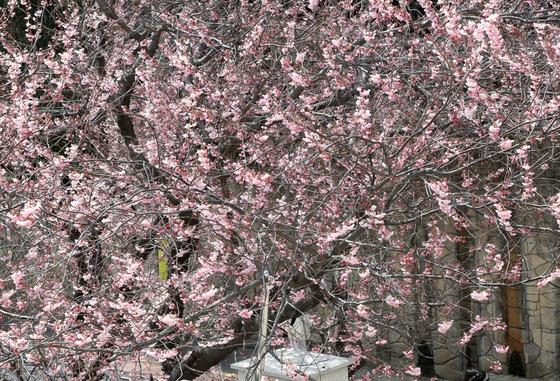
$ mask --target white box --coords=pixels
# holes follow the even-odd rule
[[[301,372],[306,374],[313,381],[348,381],[348,367],[351,363],[350,359],[332,355],[313,352],[307,352],[298,351],[292,348],[283,348],[273,351],[274,355],[269,352],[265,357],[264,375],[273,381],[288,381],[292,379],[288,376],[290,368],[294,368]],[[230,366],[238,371],[238,381],[254,381],[256,365],[256,357],[238,362]]]

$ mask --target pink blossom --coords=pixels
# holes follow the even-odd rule
[[[30,259],[35,259],[37,257],[38,253],[38,252],[37,248],[33,247],[28,251],[27,258]]]
[[[408,366],[405,372],[407,374],[412,376],[417,377],[421,376],[421,370],[419,367],[415,367],[410,365],[411,366]]]
[[[97,338],[97,340],[96,345],[99,347],[103,347],[103,345],[107,343],[112,337],[110,333],[110,331],[111,325],[108,330],[107,327],[105,330],[101,332]]]
[[[449,320],[451,321],[445,321],[438,323],[438,327],[437,331],[441,334],[445,334],[448,332],[451,327],[453,323],[453,320]]]
[[[490,137],[495,141],[498,139],[500,131],[500,127],[501,123],[498,121],[497,121],[490,125],[489,129]]]
[[[539,281],[538,280],[537,285],[540,289],[546,286],[557,279],[560,278],[560,268],[557,268],[555,271],[551,272],[548,276],[544,277]]]
[[[490,294],[487,290],[484,290],[480,291],[475,291],[471,292],[471,298],[476,301],[480,302],[487,301],[489,300]]]
[[[492,361],[489,366],[489,370],[493,372],[500,373],[502,370],[502,366],[501,362],[497,361]]]
[[[443,181],[428,183],[429,188],[433,191],[436,197],[440,210],[449,216],[453,215],[453,211],[449,197],[449,191],[448,184]]]
[[[464,346],[469,343],[469,342],[472,338],[472,333],[465,332],[462,337],[459,341],[458,343],[460,346]]]
[[[494,350],[495,348],[496,353],[503,354],[508,353],[509,349],[509,346],[498,345],[494,345]]]
[[[177,318],[170,315],[165,315],[161,317],[159,317],[159,321],[168,326],[175,326],[178,324],[178,320]]]
[[[500,205],[499,204],[495,204],[497,214],[500,219],[500,220],[504,221],[504,222],[509,220],[511,218],[512,214],[512,212],[504,208]]]
[[[476,104],[471,107],[468,107],[464,109],[463,114],[469,119],[473,119],[476,113],[478,107]]]
[[[38,214],[41,208],[41,202],[27,202],[22,210],[17,214],[10,214],[11,220],[15,224],[20,227],[29,228],[33,226],[36,220]]]
[[[526,160],[528,156],[528,155],[527,151],[532,147],[529,145],[525,144],[516,150],[516,152],[518,156],[520,161],[522,162]]]
[[[509,139],[506,139],[501,141],[499,146],[500,148],[501,149],[505,151],[506,150],[510,149],[513,145],[513,140]]]
[[[57,309],[65,303],[63,302],[55,303],[49,302],[43,307],[43,311],[46,312],[51,312]]]
[[[32,219],[26,219],[20,220],[22,219],[16,219],[15,222],[16,225],[20,227],[28,228],[32,227],[34,223]]]
[[[74,339],[72,340],[72,344],[78,347],[83,347],[91,343],[92,341],[91,337],[78,333]]]
[[[304,299],[306,294],[304,289],[300,289],[302,290],[299,290],[292,292],[292,301],[296,303]]]
[[[372,84],[376,84],[376,85],[381,83],[382,81],[382,80],[381,76],[377,73],[370,76],[370,81]]]
[[[309,0],[309,9],[312,11],[316,11],[318,7],[319,3],[319,0]]]
[[[305,51],[303,52],[299,52],[296,56],[295,62],[300,65],[304,63],[305,58],[307,54],[307,52]],[[310,5],[311,3],[312,2],[318,2],[318,0],[310,0]],[[311,4],[310,7],[311,9]]]
[[[493,48],[498,51],[502,50],[504,46],[504,42],[500,32],[497,25],[497,21],[499,20],[499,16],[497,14],[493,14],[487,18],[488,22],[483,23],[484,28],[487,35]]]
[[[370,338],[376,336],[378,331],[374,327],[370,326],[369,325],[366,331],[365,330],[365,335]]]
[[[240,313],[239,311],[239,316],[244,319],[250,319],[253,313],[252,311],[247,309],[243,309]]]
[[[211,289],[196,296],[195,300],[198,302],[207,302],[214,297],[218,290],[214,288]]]
[[[360,264],[360,259],[352,255],[348,255],[344,257],[341,262],[346,265],[355,266]]]
[[[560,194],[557,194],[551,198],[550,206],[550,210],[552,214],[556,219],[558,225],[560,226]]]
[[[178,352],[176,348],[175,348],[167,350],[163,351],[162,350],[159,354],[158,359],[163,360],[169,359],[177,356],[178,354]]]
[[[359,276],[361,280],[366,280],[370,278],[370,270],[368,269],[365,270],[359,273]]]
[[[298,86],[306,87],[309,84],[307,80],[301,75],[295,72],[290,73],[290,77],[292,80],[293,85]]]
[[[12,290],[4,292],[0,295],[0,306],[4,307],[2,308],[7,308],[11,306],[12,305],[12,301],[10,299],[12,295],[16,292],[15,290]]]
[[[40,209],[40,203],[26,203],[26,204],[23,210],[19,214],[21,218],[26,219],[36,215],[36,214]]]
[[[369,312],[367,308],[367,307],[362,304],[359,304],[357,308],[357,314],[362,318],[367,319],[369,316]]]
[[[511,225],[510,220],[512,216],[512,212],[511,211],[506,209],[500,204],[493,204],[496,209],[496,213],[499,219],[501,224],[505,227],[508,232],[513,233],[514,233],[513,227]]]
[[[24,338],[16,338],[13,340],[11,340],[8,342],[10,346],[14,349],[18,351],[22,351],[25,350],[28,345],[28,340],[27,340]]]
[[[204,149],[201,149],[197,151],[198,157],[199,162],[202,168],[206,170],[210,170],[211,168],[211,162],[209,158],[208,151]]]
[[[469,77],[465,82],[467,86],[469,96],[475,99],[479,99],[480,98],[480,94],[482,90],[476,81],[471,77]]]
[[[385,300],[386,303],[390,306],[396,308],[398,308],[404,303],[390,294]]]
[[[533,183],[534,173],[531,171],[527,171],[523,176],[523,193],[521,198],[523,201],[527,201],[529,199],[535,194],[537,190]]]
[[[11,277],[15,285],[16,289],[21,289],[25,287],[24,275],[21,271],[17,271],[11,275]]]

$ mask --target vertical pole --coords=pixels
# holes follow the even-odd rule
[[[258,356],[259,364],[257,371],[256,381],[262,381],[264,375],[265,365],[265,358],[267,350],[267,344],[266,346],[267,336],[268,314],[269,296],[268,291],[265,284],[265,298],[262,315],[260,334],[259,347],[259,352]]]
[[[269,293],[267,287],[268,274],[265,274],[265,280],[263,284],[264,298],[264,302],[261,319],[261,325],[259,335],[259,344],[257,362],[258,360],[258,365],[256,373],[256,381],[262,381],[263,379],[265,368],[265,358],[267,350],[267,336],[269,305]]]

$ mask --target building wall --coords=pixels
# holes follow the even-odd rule
[[[553,282],[544,287],[538,287],[534,281],[523,286],[523,306],[524,328],[523,359],[526,370],[526,376],[546,380],[558,380],[560,376],[560,327],[559,323],[560,303],[558,288],[558,282]],[[527,275],[534,278],[548,273],[558,266],[554,263],[558,247],[554,239],[544,234],[526,237],[522,241],[520,246],[523,257],[526,259]]]
[[[498,360],[503,364],[502,373],[511,373],[526,377],[549,381],[560,379],[560,281],[552,282],[544,287],[537,287],[538,277],[549,273],[558,267],[558,239],[545,231],[553,221],[524,221],[525,223],[542,227],[544,232],[537,234],[529,233],[506,241],[504,237],[483,227],[476,232],[475,239],[471,244],[475,251],[490,242],[509,257],[506,266],[513,266],[518,260],[522,265],[522,285],[506,285],[494,287],[491,301],[480,303],[468,299],[471,320],[476,314],[490,319],[500,317],[509,325],[506,331],[487,331],[477,334],[474,339],[476,360],[468,359],[466,348],[458,353],[455,349],[457,338],[468,325],[465,316],[454,316],[466,323],[454,325],[447,336],[451,339],[433,340],[434,359],[437,375],[450,380],[460,380],[457,370],[464,371],[468,365],[484,370],[489,370],[492,363]],[[451,286],[442,279],[436,282],[437,290],[448,297],[456,297],[457,304],[464,295],[450,293],[447,289]],[[462,254],[458,245],[450,243],[445,256],[442,263],[455,260]],[[486,257],[482,253],[475,255],[473,266],[482,265]],[[509,346],[508,353],[503,354],[496,351],[496,345]],[[499,283],[505,281],[496,276],[495,282]],[[476,217],[472,216],[475,223]]]

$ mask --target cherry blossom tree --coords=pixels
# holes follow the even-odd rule
[[[484,304],[503,286],[535,282],[544,287],[560,276],[555,251],[548,253],[551,266],[545,274],[529,274],[516,247],[525,236],[544,235],[553,242],[559,236],[560,196],[557,180],[560,89],[560,10],[555,2],[541,0],[495,1],[281,0],[80,0],[76,1],[4,0],[0,28],[0,366],[21,369],[24,360],[54,379],[99,380],[118,371],[125,360],[147,354],[158,357],[169,380],[195,379],[259,332],[265,290],[270,296],[268,347],[287,343],[283,324],[305,313],[313,323],[314,345],[331,352],[352,355],[356,368],[368,361],[385,373],[419,375],[418,350],[450,332],[466,300]],[[480,314],[460,329],[453,342],[461,349],[482,331],[506,329],[503,322]],[[404,353],[401,365],[389,367],[381,351],[398,332]]]

